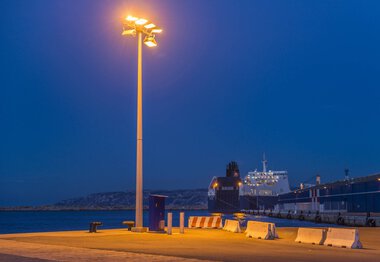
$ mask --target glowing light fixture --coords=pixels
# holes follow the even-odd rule
[[[156,27],[153,23],[151,23],[143,26],[146,28],[149,29]]]
[[[143,25],[147,23],[148,21],[148,20],[141,18],[135,21],[136,26],[137,25]]]
[[[139,19],[136,17],[130,16],[130,15],[126,17],[126,20],[129,21],[135,21]]]
[[[160,28],[155,28],[150,31],[153,33],[161,33],[162,31],[162,29]]]
[[[129,29],[127,30],[123,30],[122,35],[135,35],[136,34],[136,30],[134,29]]]
[[[149,47],[153,47],[157,46],[157,43],[155,39],[153,38],[155,37],[146,37],[144,40],[144,44],[148,46]]]

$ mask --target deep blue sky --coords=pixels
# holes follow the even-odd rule
[[[290,181],[296,185],[319,172],[325,182],[342,178],[344,168],[350,168],[352,177],[366,175],[380,171],[380,1],[267,1],[199,0],[129,1],[73,0],[61,1],[39,0],[32,1],[2,0],[0,4],[0,85],[0,205],[21,205],[51,203],[61,199],[97,192],[133,189],[135,181],[136,65],[136,39],[121,37],[121,18],[128,13],[149,18],[166,30],[158,39],[159,47],[155,49],[144,48],[144,175],[145,189],[205,188],[213,176],[224,175],[226,164],[231,160],[237,160],[243,175],[252,168],[261,168],[261,155],[265,151],[271,168],[289,171]]]

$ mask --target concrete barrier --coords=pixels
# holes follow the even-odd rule
[[[241,231],[239,221],[235,220],[230,220],[226,219],[225,222],[223,229],[224,230],[235,233],[241,233]]]
[[[212,216],[208,217],[204,216],[190,216],[188,220],[188,228],[222,228],[222,220],[220,216]]]
[[[342,228],[328,228],[326,238],[324,245],[329,246],[341,247],[350,248],[362,248],[362,245],[359,239],[359,234],[358,229]]]
[[[326,238],[326,229],[306,228],[299,228],[298,231],[297,236],[295,240],[295,242],[302,243],[306,243],[318,245],[323,245],[324,242]]]
[[[273,236],[273,238],[279,238],[278,234],[277,233],[275,223],[269,223],[271,227],[271,232]]]
[[[255,221],[248,221],[247,226],[245,233],[246,233],[246,237],[250,237],[259,239],[263,239],[267,240],[276,238],[275,237],[275,232],[272,232],[272,228],[274,224],[270,223],[261,222]]]
[[[227,230],[229,222],[229,221],[227,218],[224,223],[224,225],[222,229],[225,230]]]
[[[274,238],[279,238],[279,237],[277,233],[275,223],[264,222],[254,221],[247,221],[250,222],[260,223],[269,224],[270,226],[271,233],[273,237]],[[248,222],[247,224],[247,229],[248,227]]]

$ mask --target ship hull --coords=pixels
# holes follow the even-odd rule
[[[275,206],[278,202],[278,196],[256,196],[244,195],[240,197],[240,208],[246,210],[273,210]]]
[[[227,205],[215,199],[208,199],[208,211],[211,213],[224,213],[222,214],[236,213],[241,211],[240,206],[241,205],[234,206],[236,207],[232,207],[229,205]]]
[[[208,209],[210,213],[234,213],[239,212],[242,210],[273,210],[275,205],[278,203],[278,196],[236,196],[235,201],[228,201],[228,199],[222,199],[213,197],[208,199]]]

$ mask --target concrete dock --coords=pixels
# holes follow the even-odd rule
[[[272,240],[247,239],[243,233],[232,233],[221,230],[193,229],[186,229],[184,234],[179,234],[179,229],[175,228],[172,235],[152,233],[134,233],[123,229],[101,230],[97,233],[88,233],[84,231],[75,231],[0,235],[0,261],[145,261],[197,261],[201,260],[216,261],[269,261],[273,262],[280,261],[311,261],[320,262],[379,261],[380,255],[380,228],[359,228],[361,242],[363,243],[364,249],[351,249],[294,243],[298,228],[277,228],[280,239]]]

